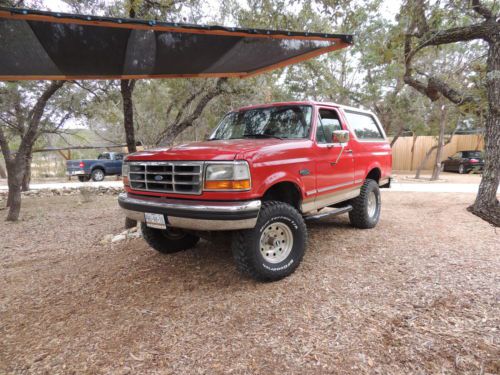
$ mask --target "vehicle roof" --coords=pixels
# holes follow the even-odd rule
[[[295,105],[303,105],[322,106],[322,105],[334,107],[339,108],[346,110],[350,110],[360,112],[372,114],[371,111],[349,106],[344,105],[332,102],[306,101],[292,101],[288,102],[276,102],[263,104],[253,105],[242,107],[233,111],[241,111],[258,108],[262,108],[278,106]]]

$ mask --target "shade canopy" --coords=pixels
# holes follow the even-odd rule
[[[352,42],[352,36],[345,34],[327,34],[255,29],[232,28],[217,26],[204,26],[141,20],[89,16],[0,7],[0,80],[61,79],[169,78],[180,77],[246,77],[309,59],[319,55],[349,46]]]

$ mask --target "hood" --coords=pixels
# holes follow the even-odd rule
[[[220,160],[225,161],[234,160],[240,154],[287,143],[290,141],[275,139],[235,139],[233,140],[220,140],[196,142],[169,147],[152,149],[147,151],[137,152],[128,156],[127,160],[186,160]]]

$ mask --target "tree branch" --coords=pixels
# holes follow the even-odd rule
[[[494,16],[491,10],[483,5],[480,0],[472,0],[472,9],[477,13],[482,16],[486,19],[490,19],[494,17]]]

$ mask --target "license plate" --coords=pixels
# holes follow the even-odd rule
[[[147,213],[145,213],[145,221],[147,226],[152,228],[161,229],[166,229],[166,225],[165,218],[163,214]]]

